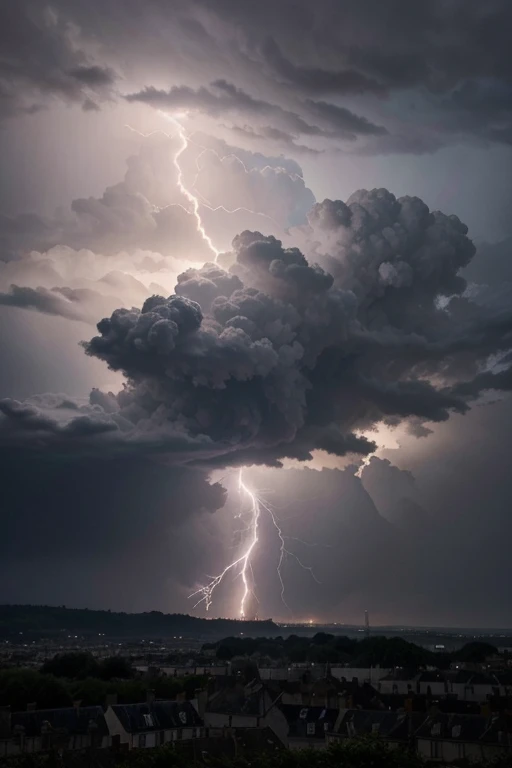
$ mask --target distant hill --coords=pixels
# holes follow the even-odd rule
[[[162,638],[178,635],[191,638],[221,638],[230,635],[237,635],[243,632],[244,636],[276,636],[280,634],[279,628],[272,620],[258,621],[246,621],[227,619],[207,619],[179,614],[167,614],[157,611],[142,613],[124,613],[108,611],[46,606],[20,605],[0,605],[0,638],[18,635],[54,636],[60,633],[74,633],[82,636],[103,634],[107,637],[130,638]]]

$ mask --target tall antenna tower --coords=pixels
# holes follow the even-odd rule
[[[367,638],[370,636],[370,630],[369,615],[368,610],[365,610],[365,634]]]

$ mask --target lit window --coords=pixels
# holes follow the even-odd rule
[[[143,716],[145,725],[148,727],[154,727],[154,725],[153,718],[151,714],[144,714]]]

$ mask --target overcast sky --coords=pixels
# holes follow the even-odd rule
[[[275,619],[362,621],[366,608],[378,623],[511,627],[510,562],[512,327],[512,61],[508,51],[512,9],[508,0],[435,0],[417,4],[402,0],[259,0],[146,0],[4,0],[0,7],[0,428],[2,515],[0,600],[118,609],[205,612],[190,596],[247,550],[251,535],[250,498],[238,485],[239,472],[262,499],[258,538],[248,569],[251,592],[245,612]],[[238,615],[244,586],[237,565],[212,593],[211,615]]]

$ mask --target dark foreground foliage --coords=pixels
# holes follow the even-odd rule
[[[168,746],[156,749],[138,750],[123,753],[106,750],[90,753],[68,753],[62,756],[55,754],[24,756],[7,759],[2,763],[2,768],[188,768],[192,766],[205,766],[211,768],[426,768],[432,765],[409,751],[388,749],[383,742],[372,738],[348,740],[334,745],[324,750],[305,749],[301,750],[279,750],[273,753],[259,752],[255,754],[213,758],[205,751],[197,751],[195,755],[188,750]],[[455,768],[505,768],[512,768],[512,756],[505,756],[500,759],[485,763],[459,761],[451,764]]]

